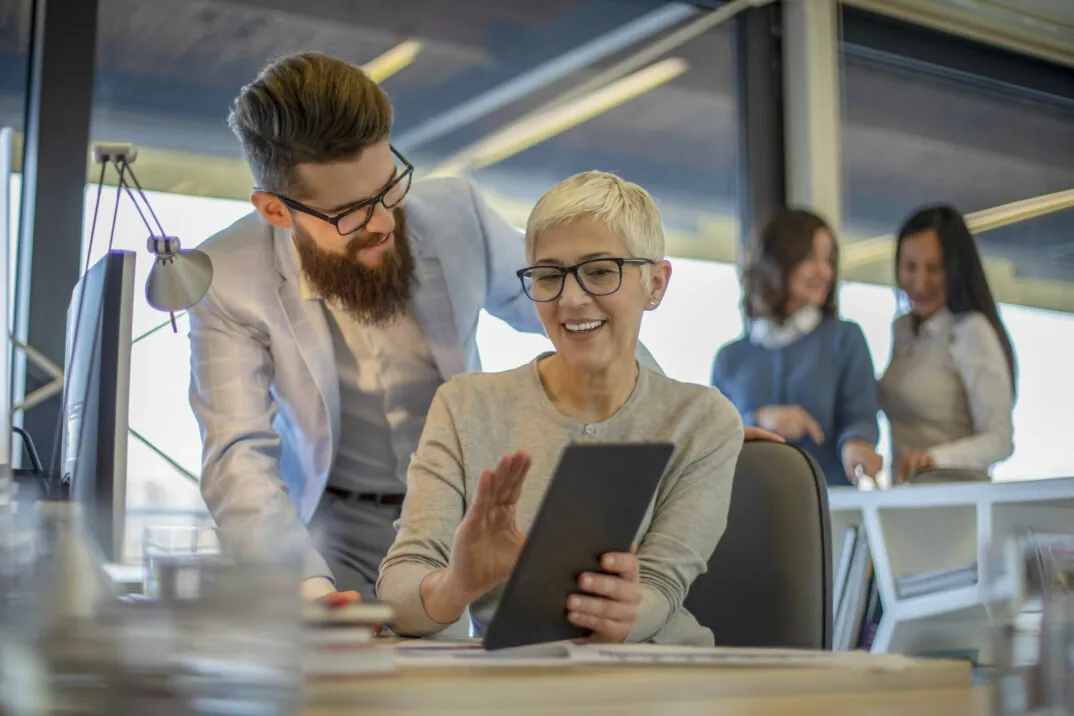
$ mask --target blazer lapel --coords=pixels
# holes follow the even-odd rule
[[[321,301],[304,299],[301,294],[297,262],[289,235],[283,230],[275,229],[273,233],[276,251],[276,264],[282,278],[278,295],[280,304],[287,318],[295,343],[309,370],[320,395],[324,408],[328,414],[333,452],[338,449],[340,416],[340,403],[338,375],[333,345]]]
[[[466,370],[461,341],[453,310],[450,293],[441,263],[431,244],[416,233],[412,224],[408,224],[411,244],[415,253],[417,281],[413,303],[415,317],[421,327],[444,382]]]

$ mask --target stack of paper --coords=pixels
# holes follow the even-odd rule
[[[902,670],[909,662],[906,657],[895,654],[869,654],[861,652],[837,652],[781,649],[713,648],[648,645],[607,645],[560,642],[486,652],[478,642],[449,643],[417,641],[400,642],[395,648],[397,665],[410,668],[476,666],[498,667],[575,666],[583,665],[610,666],[616,665],[693,666],[720,668],[752,667],[757,668],[854,668],[872,670]]]

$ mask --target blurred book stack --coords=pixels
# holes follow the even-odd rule
[[[304,670],[306,678],[317,680],[389,673],[395,670],[395,651],[384,641],[375,638],[383,626],[391,623],[394,613],[390,606],[380,603],[354,603],[336,607],[315,603],[305,606],[303,613],[305,647]]]

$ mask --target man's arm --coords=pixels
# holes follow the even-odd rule
[[[270,391],[275,369],[266,335],[231,318],[211,288],[209,293],[190,313],[191,369],[190,403],[201,430],[203,445],[201,492],[218,528],[222,546],[236,556],[271,555],[270,549],[298,550],[303,559],[303,579],[331,580],[333,574],[317,551],[278,470],[282,439],[271,423],[278,409]],[[314,597],[308,588],[318,584],[324,592],[324,582],[310,582],[303,591]]]
[[[526,266],[523,232],[513,227],[486,204],[472,182],[467,182],[477,217],[482,229],[485,252],[487,276],[487,288],[484,308],[492,315],[504,321],[516,330],[531,333],[544,333],[534,303],[526,296],[516,275],[517,270]]]

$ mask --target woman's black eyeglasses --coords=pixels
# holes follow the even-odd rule
[[[528,297],[535,302],[546,302],[555,300],[562,294],[568,274],[573,274],[583,291],[592,296],[606,296],[614,293],[621,288],[623,265],[652,265],[654,261],[647,259],[625,258],[599,258],[581,262],[572,266],[563,267],[546,265],[523,268],[516,272]]]
[[[415,167],[399,153],[395,148],[391,147],[392,154],[404,165],[404,169],[399,173],[375,196],[345,208],[331,216],[303,204],[291,198],[272,192],[266,192],[293,210],[312,216],[333,225],[340,235],[348,236],[363,230],[372,217],[377,204],[382,204],[385,208],[390,210],[399,204],[407,194],[410,188]]]

